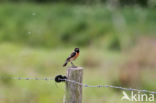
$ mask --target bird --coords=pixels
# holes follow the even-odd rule
[[[78,57],[80,52],[79,48],[75,48],[74,50],[69,57],[68,57],[63,65],[64,68],[68,63],[69,62],[71,62],[71,63],[72,67],[76,67],[72,62],[72,61],[73,61]]]

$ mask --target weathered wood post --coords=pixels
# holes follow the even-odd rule
[[[64,103],[82,103],[82,87],[81,85],[70,82],[67,81],[66,84],[66,92],[64,100]],[[83,77],[83,69],[82,67],[78,67],[74,68],[70,67],[67,69],[67,76],[68,80],[76,81],[77,82],[82,83]]]

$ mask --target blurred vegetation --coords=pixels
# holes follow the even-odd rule
[[[10,42],[27,45],[31,46],[35,46],[50,47],[50,48],[59,46],[63,45],[67,45],[88,46],[94,44],[101,45],[102,47],[119,49],[117,48],[125,47],[122,45],[130,45],[128,41],[133,39],[140,35],[154,35],[155,31],[156,21],[155,17],[156,17],[155,9],[135,7],[131,8],[129,7],[125,7],[116,11],[112,11],[109,7],[105,5],[91,6],[80,5],[60,4],[39,4],[41,5],[31,4],[16,4],[0,4],[0,42],[8,41]],[[122,18],[118,20],[118,16]],[[116,18],[118,22],[114,21]]]
[[[73,63],[84,67],[84,83],[92,85],[98,85],[96,84],[107,85],[113,85],[122,86],[126,87],[122,83],[126,83],[127,87],[139,88],[140,89],[155,90],[156,84],[154,81],[156,71],[155,67],[151,70],[148,63],[140,64],[138,63],[143,62],[138,59],[145,55],[141,55],[136,58],[132,58],[131,60],[138,60],[134,62],[134,66],[131,64],[126,64],[132,62],[126,61],[127,57],[123,54],[119,52],[110,51],[93,48],[81,48],[80,57]],[[52,50],[34,48],[23,46],[21,46],[9,43],[0,43],[0,76],[3,77],[54,77],[59,74],[65,75],[66,71],[66,68],[63,68],[62,65],[65,59],[70,53],[74,48],[68,48],[50,49]],[[41,103],[60,103],[63,101],[63,97],[65,93],[64,87],[64,83],[57,84],[53,81],[31,80],[13,80],[5,78],[0,80],[0,103],[26,103],[30,102]],[[125,101],[121,101],[122,91],[117,91],[117,89],[103,88],[83,88],[83,103],[93,103],[97,102],[102,103],[106,101],[108,103],[125,103]],[[123,77],[123,74],[126,70],[126,77]],[[133,57],[133,53],[128,56]],[[137,79],[139,81],[137,85],[136,83]],[[144,67],[140,67],[146,65],[146,69]],[[126,101],[126,103],[132,103],[127,101]],[[155,57],[150,57],[153,58],[155,61]],[[138,50],[137,53],[141,53]],[[16,96],[15,93],[19,93]],[[126,82],[124,80],[128,81],[128,83]],[[151,59],[149,58],[148,62]],[[137,64],[139,67],[136,67]],[[135,74],[139,73],[139,75]],[[129,93],[131,92],[126,92]]]
[[[43,81],[11,80],[5,77],[53,77],[59,74],[65,75],[66,71],[62,66],[65,60],[75,47],[80,47],[80,57],[74,63],[85,68],[84,71],[84,83],[94,85],[100,84],[103,85],[107,84],[151,90],[155,90],[156,84],[154,81],[156,70],[156,54],[155,56],[156,48],[156,40],[155,36],[156,30],[156,15],[155,1],[153,0],[119,0],[124,6],[115,7],[110,4],[98,4],[92,5],[95,0],[83,0],[87,5],[81,4],[82,0],[78,1],[68,0],[58,0],[65,3],[56,3],[56,0],[50,3],[46,0],[48,3],[40,3],[44,0],[1,0],[0,9],[0,77],[4,77],[0,81],[0,103],[60,103],[63,101],[64,89],[64,83],[59,84],[55,84],[54,81]],[[108,88],[84,88],[83,99],[84,103],[124,103],[126,102],[120,100],[122,93]],[[140,2],[144,2],[142,6],[138,6]],[[100,2],[105,2],[105,0],[97,0]],[[34,1],[28,4],[26,1]],[[124,4],[130,4],[134,6],[128,6]],[[11,1],[8,3],[5,1]]]
[[[43,3],[52,2],[56,3],[60,2],[58,3],[62,2],[60,3],[64,2],[68,3],[72,3],[79,4],[77,3],[82,4],[89,4],[102,3],[106,3],[110,2],[117,3],[117,2],[121,5],[119,6],[128,5],[134,5],[147,6],[151,6],[152,3],[152,6],[156,6],[156,2],[153,0],[1,0],[1,2],[32,2]]]

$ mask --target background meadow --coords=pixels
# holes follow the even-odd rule
[[[59,74],[66,75],[66,68],[61,67],[65,60],[75,47],[80,47],[80,57],[73,63],[84,68],[84,83],[92,85],[112,85],[135,88],[151,90],[155,91],[156,89],[155,75],[156,71],[156,37],[155,39],[156,31],[156,6],[156,2],[151,0],[143,0],[142,2],[138,0],[133,0],[130,2],[122,2],[122,0],[114,5],[104,0],[98,1],[82,1],[76,2],[68,0],[57,1],[57,0],[50,1],[36,0],[15,0],[17,1],[2,0],[0,4],[0,77],[4,77],[0,81],[0,103],[62,103],[65,90],[64,87],[65,87],[64,83],[57,84],[53,81],[21,80],[11,80],[6,77],[54,77]],[[109,88],[83,88],[83,103],[128,103],[128,101],[121,101],[122,91]]]

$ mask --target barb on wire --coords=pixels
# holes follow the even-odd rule
[[[129,88],[125,88],[120,86],[106,85],[89,85],[81,83],[71,80],[66,79],[67,82],[69,82],[80,85],[84,87],[96,87],[101,88],[99,87],[113,88],[123,90],[130,91],[134,91],[147,93],[156,94],[156,92],[154,91],[145,90],[137,89]]]

